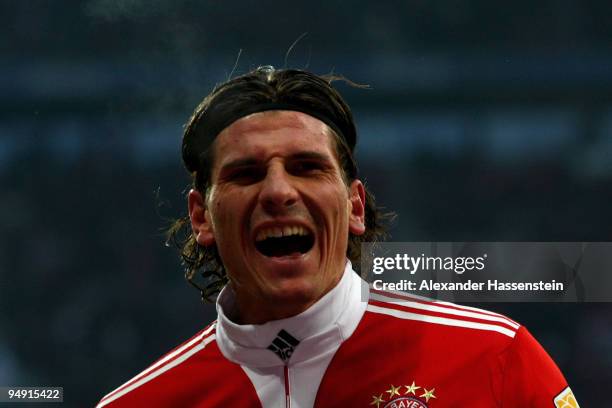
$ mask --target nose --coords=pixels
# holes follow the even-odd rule
[[[269,214],[277,214],[282,213],[297,203],[299,196],[291,178],[291,174],[288,174],[282,163],[272,163],[269,167],[262,183],[262,187],[260,192],[259,199],[262,206]]]

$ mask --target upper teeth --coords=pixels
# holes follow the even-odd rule
[[[279,237],[295,235],[303,236],[308,234],[308,231],[304,228],[300,226],[285,226],[283,227],[277,227],[265,228],[259,231],[256,236],[256,241],[261,241],[266,239],[272,237],[278,238]]]

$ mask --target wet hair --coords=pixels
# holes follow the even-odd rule
[[[252,113],[273,110],[290,110],[303,112],[319,119],[328,125],[337,159],[341,168],[343,179],[347,187],[357,178],[358,169],[354,156],[354,150],[357,139],[356,129],[350,108],[331,83],[335,81],[343,81],[351,85],[358,86],[342,76],[332,75],[320,76],[303,70],[287,69],[277,70],[270,66],[264,66],[216,86],[210,94],[198,105],[186,125],[183,137],[182,154],[184,165],[191,175],[193,188],[206,197],[211,184],[211,172],[214,161],[212,150],[215,138],[223,129],[235,121]],[[167,243],[175,245],[179,249],[187,281],[201,291],[203,300],[212,301],[221,289],[229,280],[219,253],[215,244],[206,247],[198,244],[192,230],[188,215],[174,221],[167,233]],[[361,243],[378,241],[385,238],[387,222],[393,217],[376,206],[374,197],[365,185],[365,232],[362,236],[350,233],[346,254],[353,264],[354,269],[359,270],[361,255]]]

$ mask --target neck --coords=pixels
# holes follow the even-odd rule
[[[235,296],[235,306],[233,311],[231,311],[231,319],[238,324],[263,324],[270,321],[288,318],[295,316],[305,311],[313,305],[326,294],[336,286],[342,277],[342,272],[324,290],[313,296],[308,296],[301,294],[286,295],[271,298],[258,294],[242,291],[234,287]]]
[[[257,325],[266,323],[270,321],[288,318],[298,315],[306,310],[315,303],[319,298],[308,303],[289,304],[284,300],[280,300],[272,305],[263,305],[261,301],[257,307],[252,307],[252,302],[243,302],[239,297],[236,301],[236,309],[232,318],[236,324],[252,324]],[[283,301],[283,304],[278,304]]]

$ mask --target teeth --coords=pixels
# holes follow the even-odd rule
[[[277,227],[267,228],[263,229],[258,232],[256,237],[256,241],[261,241],[271,237],[277,238],[285,236],[289,236],[294,235],[304,236],[308,234],[307,230],[300,226],[285,226],[283,227]]]

